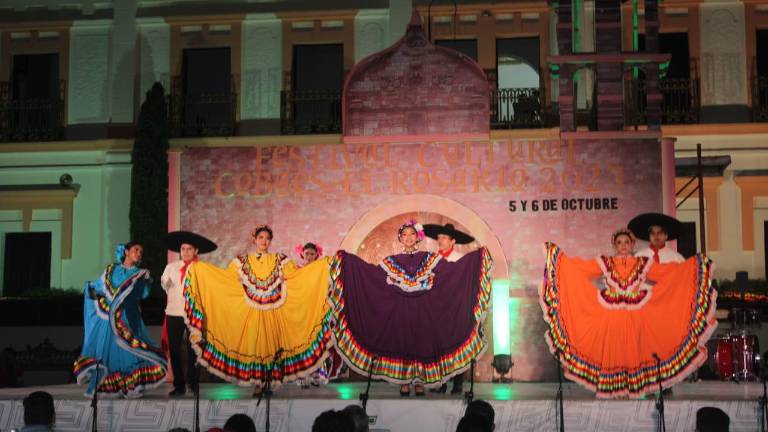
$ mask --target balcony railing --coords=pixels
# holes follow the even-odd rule
[[[540,128],[550,123],[548,113],[545,106],[544,93],[538,88],[505,88],[492,90],[490,94],[490,122],[492,129],[534,128]]]
[[[340,133],[342,128],[342,121],[341,102],[342,94],[341,90],[323,89],[316,90],[289,90],[281,92],[281,130],[284,135],[306,134]]]
[[[64,105],[65,84],[62,80],[59,85],[59,96],[54,98],[13,99],[11,93],[12,84],[8,82],[0,83],[0,142],[47,141],[61,140],[64,136]]]
[[[753,92],[752,101],[752,121],[757,122],[768,122],[768,76],[755,76],[753,79],[752,94]]]
[[[237,104],[237,95],[235,88],[234,80],[231,80],[231,90],[224,92],[212,92],[185,94],[181,89],[181,80],[176,78],[172,87],[172,91],[167,98],[169,128],[171,137],[196,137],[219,136],[231,136],[235,134],[236,122],[235,116]]]
[[[661,107],[663,124],[685,124],[698,123],[700,110],[699,87],[697,79],[667,78],[660,80],[659,87],[662,97]],[[625,110],[625,123],[629,126],[643,125],[647,123],[647,103],[645,81],[642,77],[632,78],[625,75],[624,88]]]

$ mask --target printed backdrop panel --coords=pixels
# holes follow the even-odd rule
[[[218,242],[220,249],[204,258],[222,266],[250,246],[250,232],[256,224],[269,223],[276,234],[271,249],[293,256],[294,245],[310,241],[320,244],[328,255],[341,247],[359,254],[361,246],[380,248],[376,252],[364,251],[363,256],[384,256],[399,251],[394,227],[389,241],[366,241],[375,230],[377,240],[387,236],[378,226],[395,227],[397,218],[424,215],[424,222],[452,221],[469,230],[479,243],[488,246],[496,262],[494,277],[521,281],[512,285],[510,338],[514,363],[513,373],[515,380],[548,380],[557,377],[543,339],[544,325],[536,297],[544,262],[542,243],[548,240],[557,242],[569,254],[589,257],[612,252],[609,235],[639,213],[662,210],[660,145],[656,139],[614,140],[526,140],[434,141],[426,140],[413,142],[334,144],[185,149],[181,158],[181,228],[199,232]],[[478,366],[481,378],[490,378],[490,349]],[[422,248],[434,248],[434,242],[422,242]]]

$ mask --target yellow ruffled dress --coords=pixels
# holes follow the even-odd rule
[[[232,260],[226,270],[204,262],[196,262],[188,269],[184,288],[186,320],[190,333],[190,338],[199,363],[213,374],[240,385],[261,384],[271,369],[273,381],[289,381],[308,376],[322,365],[332,344],[328,321],[329,313],[327,298],[329,274],[329,259],[322,258],[300,269],[282,254],[268,253],[241,255]]]

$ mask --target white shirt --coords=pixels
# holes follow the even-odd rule
[[[181,278],[181,269],[185,263],[181,260],[177,260],[168,264],[165,268],[161,278],[161,286],[166,291],[167,297],[167,304],[165,310],[165,314],[169,316],[175,316],[182,317],[186,314],[184,309],[185,303]]]
[[[658,251],[659,257],[659,263],[663,264],[666,263],[681,263],[685,261],[685,259],[683,256],[666,245]],[[635,253],[636,257],[644,256],[649,258],[653,261],[654,251],[649,247],[642,249]]]
[[[461,258],[465,254],[460,253],[454,249],[453,249],[451,253],[446,257],[443,257],[443,259],[449,262],[455,262]]]

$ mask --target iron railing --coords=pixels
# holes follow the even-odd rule
[[[700,107],[699,86],[698,79],[692,78],[662,78],[659,83],[659,90],[662,96],[661,108],[662,116],[662,124],[690,124],[699,122]],[[625,113],[625,124],[629,126],[643,125],[647,123],[647,104],[645,80],[642,76],[633,77],[629,74],[625,74],[624,87]]]
[[[12,82],[0,82],[0,142],[49,141],[61,140],[64,136],[64,115],[65,105],[64,101],[66,87],[64,81],[59,81],[59,93],[57,97],[49,98],[34,98],[14,99],[12,93]]]
[[[535,128],[540,128],[548,124],[548,119],[544,95],[540,88],[503,88],[490,91],[490,122],[492,129]]]
[[[234,79],[230,79],[230,90],[223,92],[206,92],[187,94],[182,90],[182,80],[178,77],[173,80],[171,91],[167,97],[169,129],[170,137],[195,137],[218,136],[235,136],[236,123],[237,95]]]
[[[314,89],[312,90],[289,90],[281,91],[281,130],[284,135],[304,134],[340,133],[342,128],[342,117],[341,106],[342,94],[341,90],[329,89]]]
[[[755,75],[752,80],[752,121],[757,122],[768,122],[768,76],[759,76]]]

